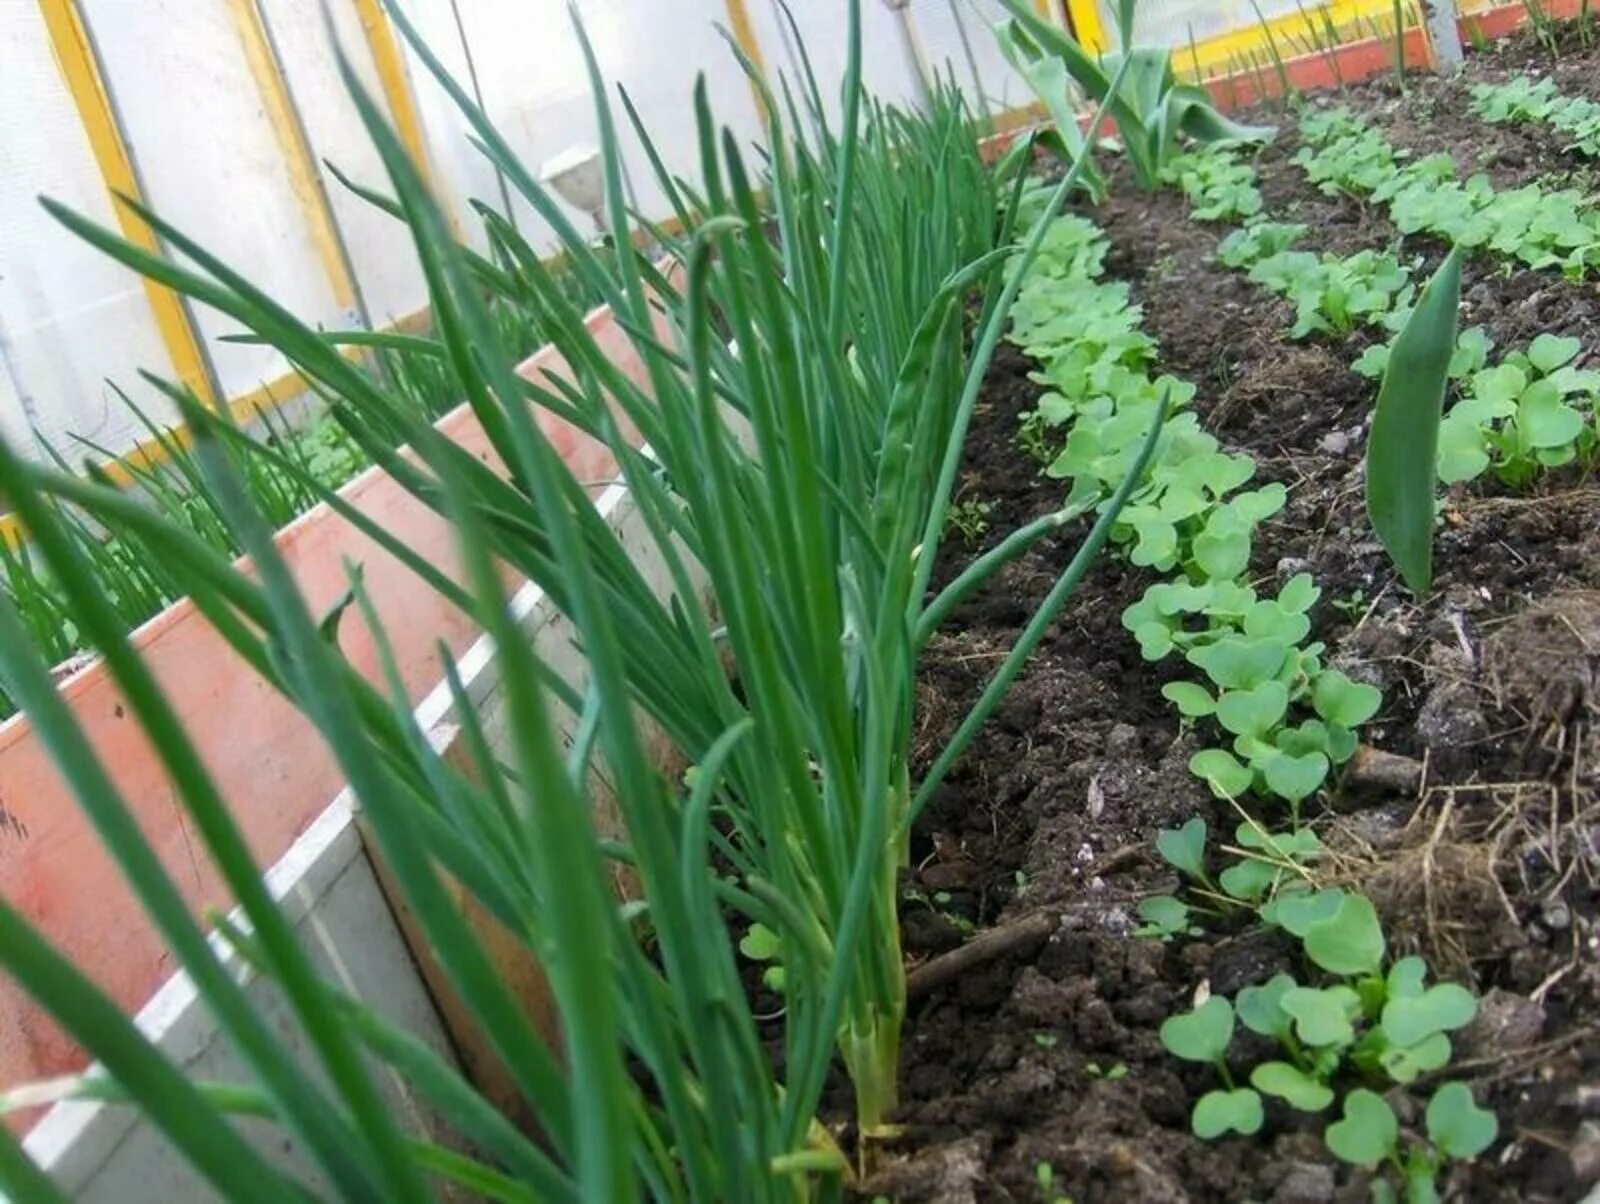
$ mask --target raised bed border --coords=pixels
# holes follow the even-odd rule
[[[129,636],[180,716],[262,866],[277,863],[343,787],[343,774],[305,716],[244,665],[189,600],[183,598],[144,624]],[[0,724],[0,892],[130,1014],[140,1009],[173,974],[172,960],[22,713]],[[443,678],[439,642],[460,657],[480,634],[469,619],[431,589],[420,589],[409,569],[323,504],[278,531],[276,543],[313,609],[328,607],[346,590],[345,560],[360,563],[412,700],[422,699]],[[195,839],[155,753],[127,710],[104,664],[97,659],[68,676],[59,687],[142,829],[196,914],[232,907],[231,895]],[[0,1088],[76,1071],[86,1063],[81,1051],[13,981],[0,975]],[[453,537],[446,522],[375,466],[341,487],[339,495],[437,565],[454,563]],[[542,411],[538,420],[577,476],[603,490],[617,470],[608,448]],[[630,378],[642,384],[647,376],[629,338],[604,306],[587,315],[588,329]],[[341,648],[360,671],[381,682],[377,647],[358,614],[340,624]],[[494,455],[470,408],[464,404],[437,422],[436,428],[488,463]],[[525,376],[560,375],[566,370],[558,350],[548,345],[521,364]]]

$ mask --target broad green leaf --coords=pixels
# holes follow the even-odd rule
[[[1298,756],[1317,751],[1331,757],[1331,743],[1328,727],[1319,719],[1310,719],[1294,727],[1281,729],[1274,737],[1274,742],[1278,749],[1288,754]]]
[[[739,949],[747,957],[753,960],[762,961],[774,960],[781,956],[782,948],[780,939],[772,930],[761,924],[752,924],[746,935],[739,941]]]
[[[1277,603],[1288,613],[1301,614],[1307,612],[1320,596],[1321,592],[1310,573],[1300,573],[1289,580],[1280,592]]]
[[[1456,337],[1462,253],[1458,246],[1424,289],[1413,315],[1394,342],[1373,419],[1367,453],[1366,501],[1373,528],[1413,594],[1422,595],[1431,587],[1438,442],[1442,403]]]
[[[1188,927],[1190,908],[1180,900],[1171,896],[1152,896],[1141,901],[1136,910],[1139,917],[1158,935],[1183,933]]]
[[[1160,1026],[1159,1035],[1163,1046],[1177,1058],[1201,1063],[1217,1063],[1225,1054],[1234,1032],[1234,1012],[1228,1001],[1220,996],[1213,996],[1198,1008],[1190,1012],[1170,1017]]]
[[[1216,709],[1216,701],[1208,691],[1196,684],[1185,682],[1171,682],[1162,687],[1162,694],[1177,707],[1180,713],[1186,717],[1193,718],[1203,717],[1212,714]]]
[[[1336,915],[1347,893],[1336,887],[1315,891],[1281,891],[1262,912],[1263,920],[1276,924],[1292,935],[1303,939],[1313,925]]]
[[[1252,902],[1262,897],[1274,884],[1283,871],[1270,863],[1256,858],[1245,858],[1224,870],[1218,877],[1218,883],[1229,896],[1238,900]]]
[[[1248,1137],[1259,1131],[1265,1118],[1259,1093],[1249,1088],[1238,1088],[1233,1090],[1212,1090],[1201,1097],[1196,1103],[1192,1113],[1191,1127],[1194,1134],[1204,1140],[1211,1140],[1231,1131]]]
[[[1194,878],[1201,879],[1205,878],[1204,861],[1207,827],[1203,818],[1193,817],[1178,829],[1165,829],[1159,832],[1156,841],[1157,851],[1161,857],[1176,868]]]
[[[1359,998],[1347,987],[1333,987],[1321,989],[1297,986],[1285,992],[1279,1005],[1294,1020],[1296,1036],[1307,1045],[1317,1047],[1347,1044],[1354,1040],[1353,1020],[1360,1010]]]
[[[1214,683],[1225,689],[1234,690],[1250,689],[1277,676],[1290,647],[1284,640],[1271,638],[1253,639],[1231,637],[1191,649],[1187,654],[1187,659],[1208,674]]]
[[[1306,614],[1286,609],[1279,601],[1263,600],[1252,606],[1246,615],[1244,629],[1246,636],[1253,638],[1271,638],[1280,639],[1292,645],[1297,644],[1309,634],[1310,622]]]
[[[1295,979],[1289,974],[1281,972],[1263,984],[1244,988],[1237,993],[1235,1004],[1238,1019],[1250,1030],[1264,1036],[1280,1039],[1288,1033],[1293,1019],[1281,1006],[1283,998],[1287,992],[1298,987]]]
[[[1270,832],[1253,820],[1240,823],[1236,829],[1235,840],[1242,847],[1262,851],[1280,859],[1299,861],[1309,860],[1323,852],[1324,846],[1313,830],[1304,827],[1277,833]]]
[[[1452,1051],[1450,1039],[1443,1033],[1436,1033],[1415,1045],[1408,1047],[1386,1046],[1378,1057],[1379,1065],[1394,1081],[1403,1085],[1411,1083],[1423,1075],[1441,1069],[1449,1063]]]
[[[1525,446],[1534,449],[1558,448],[1571,443],[1583,430],[1584,420],[1580,411],[1562,401],[1558,388],[1549,381],[1538,381],[1528,388],[1520,400],[1516,418],[1519,434]]]
[[[1250,527],[1236,514],[1225,507],[1213,512],[1204,530],[1194,538],[1192,547],[1195,563],[1208,578],[1226,580],[1239,576],[1248,567],[1251,548]]]
[[[1494,1141],[1498,1133],[1497,1117],[1493,1113],[1477,1106],[1466,1083],[1454,1082],[1442,1085],[1433,1095],[1426,1110],[1426,1122],[1429,1138],[1441,1152],[1452,1158],[1470,1159],[1482,1154]]]
[[[1134,631],[1135,640],[1139,643],[1142,657],[1148,661],[1159,661],[1174,649],[1173,628],[1157,619],[1140,624]]]
[[[1275,793],[1293,803],[1297,803],[1315,793],[1322,785],[1330,769],[1328,757],[1318,751],[1296,756],[1276,751],[1264,761],[1263,771],[1267,786]]]
[[[1362,1087],[1345,1096],[1342,1119],[1327,1128],[1324,1138],[1330,1150],[1340,1159],[1370,1169],[1389,1156],[1398,1141],[1398,1121],[1384,1098]]]
[[[1542,374],[1548,375],[1572,361],[1582,349],[1581,341],[1575,337],[1562,337],[1543,332],[1535,337],[1527,350],[1528,361]]]
[[[1368,721],[1382,705],[1382,693],[1373,686],[1356,682],[1337,669],[1328,669],[1318,675],[1312,686],[1312,701],[1318,715],[1328,722],[1347,728],[1354,728]]]
[[[1488,469],[1491,462],[1486,430],[1471,414],[1463,413],[1464,406],[1458,404],[1441,422],[1439,431],[1438,470],[1439,479],[1448,485],[1475,479]]]
[[[1470,991],[1456,983],[1439,983],[1418,994],[1392,998],[1384,1005],[1381,1021],[1385,1035],[1392,1044],[1403,1048],[1415,1045],[1436,1033],[1453,1031],[1469,1024],[1477,1012],[1477,1000]]]
[[[1287,688],[1279,681],[1267,681],[1249,690],[1229,691],[1221,695],[1216,705],[1217,720],[1225,730],[1237,735],[1262,736],[1281,722],[1288,707],[1289,697]]]
[[[1507,417],[1515,412],[1516,403],[1529,384],[1527,374],[1514,364],[1505,363],[1478,372],[1473,378],[1470,392],[1472,401],[1478,404],[1473,408],[1493,417]]]
[[[1386,978],[1386,995],[1390,1000],[1418,996],[1423,993],[1427,970],[1426,962],[1420,956],[1410,955],[1397,961],[1391,966]]]
[[[1309,924],[1303,939],[1306,952],[1313,962],[1330,973],[1347,976],[1374,975],[1378,973],[1386,946],[1383,932],[1373,903],[1365,895],[1345,893],[1333,915]]]
[[[1251,1083],[1260,1093],[1281,1098],[1300,1111],[1317,1112],[1329,1106],[1334,1098],[1334,1093],[1329,1087],[1289,1063],[1277,1061],[1259,1064],[1251,1073]]]
[[[1192,773],[1208,783],[1216,797],[1227,799],[1240,797],[1250,789],[1254,779],[1253,772],[1224,749],[1205,749],[1195,754],[1189,761],[1189,768]]]

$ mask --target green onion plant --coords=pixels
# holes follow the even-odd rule
[[[320,1074],[294,1065],[219,963],[48,679],[45,663],[0,599],[0,668],[161,931],[256,1077],[245,1091],[188,1084],[19,916],[0,904],[0,963],[47,1007],[227,1199],[283,1199],[295,1193],[229,1134],[227,1111],[269,1114],[297,1135],[338,1199],[423,1199],[441,1177],[496,1199],[764,1201],[834,1191],[850,1168],[816,1113],[835,1050],[854,1084],[863,1148],[892,1120],[905,996],[895,889],[916,810],[992,709],[1101,546],[1153,446],[1159,417],[1127,479],[1095,500],[1100,516],[1050,595],[914,796],[909,749],[916,659],[938,616],[1059,522],[1035,525],[928,597],[967,429],[1013,298],[1086,160],[1074,162],[1023,240],[1016,237],[1026,144],[995,174],[983,165],[965,105],[944,89],[922,117],[872,104],[861,90],[860,0],[852,0],[842,119],[830,127],[815,78],[765,96],[769,138],[756,154],[716,124],[702,84],[695,96],[700,168],[694,184],[666,167],[626,93],[620,101],[677,219],[677,232],[642,222],[660,257],[635,252],[624,196],[620,130],[581,24],[576,27],[597,101],[613,250],[597,252],[392,4],[395,25],[458,106],[500,177],[555,230],[580,287],[605,300],[645,367],[646,384],[633,383],[588,329],[570,288],[494,208],[478,206],[494,255],[458,246],[398,139],[346,65],[345,80],[389,175],[388,192],[360,191],[409,228],[430,291],[431,337],[316,332],[159,215],[125,201],[184,262],[155,256],[56,204],[54,216],[115,259],[233,320],[287,357],[363,453],[454,526],[461,566],[450,575],[328,491],[305,467],[208,412],[183,390],[158,380],[194,430],[199,483],[254,566],[249,576],[179,523],[103,485],[0,451],[0,482],[171,775],[177,796],[244,909],[227,940],[279,984],[308,1036]],[[359,796],[384,859],[446,973],[541,1121],[539,1144],[510,1129],[459,1076],[308,968],[171,707],[129,646],[102,586],[58,515],[67,503],[173,570],[196,605],[247,662],[311,718]],[[450,666],[471,766],[448,765],[417,727],[391,662],[381,691],[348,667],[298,595],[240,467],[258,458],[327,502],[495,637],[510,749],[492,749]],[[501,462],[492,468],[441,437],[407,395],[343,354],[361,342],[436,360],[458,386]],[[441,885],[447,872],[546,967],[563,1027],[559,1050],[534,1031]],[[610,448],[666,585],[664,597],[544,434],[543,415],[567,421]],[[583,681],[565,680],[530,647],[507,607],[504,567],[535,583],[570,621],[589,666]],[[482,1157],[455,1156],[402,1134],[376,1094],[368,1057],[389,1065],[455,1119]],[[732,938],[758,925],[783,967],[782,1073],[768,1060]],[[497,305],[549,331],[570,375],[524,380]],[[680,783],[647,755],[646,718],[694,768]],[[593,816],[602,781],[624,831],[603,836]],[[619,862],[638,886],[626,905],[610,889]],[[373,605],[352,570],[351,597],[376,627]],[[25,1185],[26,1169],[4,1157],[0,1183]]]

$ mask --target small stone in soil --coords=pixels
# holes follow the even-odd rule
[[[1480,1000],[1477,1016],[1462,1033],[1459,1042],[1461,1060],[1471,1060],[1526,1050],[1537,1044],[1542,1037],[1546,1021],[1545,1008],[1527,997],[1494,986]]]
[[[1489,726],[1483,714],[1476,706],[1477,692],[1470,683],[1459,680],[1446,680],[1431,690],[1418,715],[1415,725],[1419,739],[1437,755],[1465,749],[1482,740],[1489,734]]]
[[[1320,1204],[1333,1198],[1335,1183],[1334,1167],[1323,1163],[1300,1162],[1289,1165],[1270,1198],[1272,1204]]]
[[[1577,1186],[1586,1188],[1600,1180],[1600,1122],[1586,1121],[1580,1126],[1568,1153],[1573,1177]]]

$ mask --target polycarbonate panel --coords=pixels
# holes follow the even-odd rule
[[[968,98],[974,113],[997,115],[1033,102],[1034,97],[1024,80],[1013,71],[1000,52],[992,27],[1008,19],[1007,9],[997,0],[914,0],[910,7],[923,43],[930,69],[941,76],[952,76]]]
[[[1260,15],[1248,0],[1141,0],[1135,7],[1134,32],[1136,45],[1180,48],[1237,30],[1249,29],[1266,20],[1292,15],[1301,10],[1296,0],[1259,0]],[[1099,0],[1106,29],[1114,31],[1116,27],[1115,6]]]
[[[469,144],[469,125],[418,56],[406,44],[397,27],[395,37],[402,45],[412,93],[427,140],[440,199],[451,206],[458,219],[460,234],[468,244],[482,251],[487,245],[481,222],[473,217],[469,202],[474,198],[498,198],[495,173],[484,158]],[[473,92],[466,56],[449,0],[402,0],[403,10],[432,53],[470,96]]]
[[[695,174],[698,155],[693,112],[693,90],[697,73],[705,72],[710,100],[719,121],[745,140],[758,137],[760,125],[745,77],[713,25],[727,16],[721,0],[685,0],[669,5],[642,5],[621,0],[580,0],[578,8],[606,83],[622,141],[632,203],[653,219],[668,216],[671,210],[617,98],[617,86],[625,88],[639,110],[662,159],[673,172]],[[599,139],[594,100],[565,0],[461,0],[458,12],[485,109],[525,165],[537,176],[545,163],[575,148],[597,148]],[[502,212],[507,206],[493,168],[467,144],[465,122],[414,57],[411,70],[433,143],[462,204],[473,198]],[[406,7],[436,55],[446,63],[464,88],[472,90],[468,61],[449,0],[411,0]],[[510,210],[523,233],[541,250],[554,246],[554,234],[512,188]],[[568,208],[568,217],[584,231],[595,227],[589,214]]]
[[[308,323],[342,327],[354,320],[337,302],[288,170],[226,0],[80,0],[152,207]],[[235,321],[203,308],[197,315],[226,394],[236,397],[282,375],[288,366],[271,348],[219,342],[221,336],[240,331]]]
[[[323,165],[329,161],[352,179],[390,193],[380,161],[339,73],[334,39],[355,70],[364,89],[384,109],[384,93],[362,32],[356,7],[347,0],[326,7],[321,0],[261,0],[263,8],[338,227],[371,319],[380,328],[411,316],[427,303],[421,271],[404,226],[347,190]],[[332,37],[322,15],[325,10],[333,19]]]
[[[840,88],[848,60],[848,8],[844,0],[789,0],[788,8],[794,23],[787,19],[779,0],[746,0],[774,87],[782,76],[799,92],[805,78],[805,63],[809,63],[823,98],[825,112],[830,122],[837,122],[840,109]],[[862,7],[863,77],[869,90],[880,99],[903,105],[916,105],[920,93],[910,54],[897,17],[881,0],[864,0]]]
[[[66,232],[38,206],[38,195],[49,195],[104,225],[115,224],[110,201],[73,101],[53,57],[44,23],[34,3],[0,3],[0,433],[15,446],[31,448],[34,429],[66,452],[74,433],[121,450],[137,439],[136,421],[107,386],[107,377],[125,386],[160,419],[170,417],[170,409],[135,378],[139,366],[168,372],[170,366],[139,278]]]

